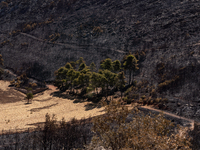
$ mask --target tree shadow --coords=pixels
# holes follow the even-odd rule
[[[44,126],[45,122],[37,122],[37,123],[25,124],[28,126],[34,126],[38,128],[39,127]]]
[[[76,99],[72,102],[75,103],[82,103],[87,101],[85,99],[80,97],[76,97]]]
[[[38,100],[34,99],[34,101],[43,102],[50,101],[52,99],[50,98],[46,98],[48,99]]]
[[[102,107],[101,103],[89,103],[84,106],[86,111],[87,111],[97,108],[101,108]]]
[[[50,95],[54,97],[57,97],[65,99],[74,100],[76,97],[72,95],[59,91],[57,91],[50,94]]]
[[[69,94],[65,92],[59,91],[57,91],[50,94],[50,95],[54,97],[57,97],[70,100],[73,100],[73,103],[82,103],[87,101],[88,100],[84,97],[82,97],[76,94],[72,95],[73,94]]]
[[[58,105],[58,103],[56,103],[51,105],[50,105],[37,108],[33,108],[29,111],[34,112],[39,112],[39,111],[44,109],[48,109],[54,106]]]
[[[33,104],[29,102],[30,103],[27,102],[23,104],[26,105]]]
[[[89,102],[91,103],[89,103],[84,106],[86,111],[91,110],[95,108],[101,108],[101,104],[100,101],[102,100],[102,96],[104,95],[100,94],[96,95],[95,93],[94,95],[87,97],[89,96],[83,95],[81,95],[81,96],[72,92],[72,94],[70,94],[66,92],[58,91],[54,91],[56,92],[52,92],[50,95],[54,97],[57,97],[70,100],[73,100],[73,103],[78,103]]]

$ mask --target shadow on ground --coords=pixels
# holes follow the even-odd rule
[[[57,91],[50,94],[50,95],[54,97],[57,97],[65,99],[73,100],[77,97],[67,94],[66,92]]]
[[[24,95],[17,91],[11,88],[6,91],[4,91],[0,90],[0,104],[13,103],[21,101],[24,99],[25,95]]]
[[[91,99],[89,98],[84,98],[80,96],[71,95],[65,92],[57,91],[50,94],[50,95],[54,97],[57,97],[65,99],[73,100],[73,103],[77,103],[90,102],[84,106],[86,111],[91,110],[95,108],[101,108],[101,106],[100,101],[102,97],[95,97]]]
[[[38,123],[26,124],[28,126],[40,127],[44,126],[45,122],[36,122]]]
[[[73,95],[71,95],[65,92],[57,91],[55,92],[54,92],[50,94],[51,96],[65,99],[73,100],[73,103],[82,103],[87,101],[87,100],[79,96]]]
[[[101,108],[103,106],[99,103],[89,103],[84,106],[86,111],[93,110],[91,109],[97,108]]]
[[[29,111],[34,112],[38,112],[43,109],[48,109],[54,106],[58,105],[58,103],[54,103],[56,104],[52,104],[47,106],[37,108],[33,108]]]

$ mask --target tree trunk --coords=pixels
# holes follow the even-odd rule
[[[121,91],[121,100],[123,95],[122,94],[122,88]]]
[[[131,70],[129,70],[129,86],[131,82]]]

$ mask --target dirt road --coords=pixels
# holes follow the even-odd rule
[[[36,124],[44,122],[46,113],[55,114],[58,120],[61,120],[63,116],[67,122],[74,117],[80,119],[84,117],[86,118],[90,116],[94,116],[104,114],[104,108],[99,108],[93,104],[89,102],[82,101],[81,99],[75,99],[59,92],[53,85],[48,85],[49,89],[41,93],[34,95],[33,99],[32,104],[26,104],[25,95],[9,87],[9,82],[1,81],[0,82],[0,130],[19,129],[36,127]],[[155,109],[149,106],[141,106],[140,109],[144,111],[153,111],[158,113],[162,113],[173,118],[182,120],[187,121],[191,124],[190,129],[194,129],[194,120],[183,117],[178,116],[169,112],[162,111],[157,109]]]
[[[159,113],[163,113],[164,115],[174,119],[180,120],[188,122],[189,125],[190,123],[190,127],[189,127],[192,131],[194,128],[194,120],[179,116],[176,115],[169,112],[164,111],[152,108],[153,107],[147,106],[140,106],[139,110],[140,109],[142,111],[149,111]]]

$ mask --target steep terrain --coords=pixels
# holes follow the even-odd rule
[[[54,77],[54,71],[65,64],[68,61],[74,61],[81,57],[83,57],[88,65],[94,61],[98,67],[100,61],[108,57],[112,59],[122,59],[129,51],[133,53],[137,52],[143,52],[143,57],[140,62],[140,69],[136,75],[135,79],[139,81],[143,79],[148,80],[149,84],[157,87],[161,94],[169,99],[168,107],[176,114],[191,117],[198,118],[200,114],[199,108],[200,104],[200,96],[198,91],[200,86],[200,78],[199,74],[200,66],[200,53],[199,49],[200,43],[200,4],[199,0],[100,0],[47,0],[43,1],[35,0],[23,0],[17,1],[11,0],[1,1],[0,18],[0,52],[3,56],[5,63],[5,67],[14,69],[16,71],[25,70],[29,68],[29,75],[41,80],[52,80]]]

